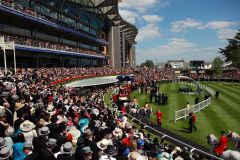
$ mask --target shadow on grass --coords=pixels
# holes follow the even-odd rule
[[[190,133],[189,129],[186,127],[182,127],[182,129],[176,130],[184,133]]]

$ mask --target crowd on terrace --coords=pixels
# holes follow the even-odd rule
[[[29,38],[24,37],[12,36],[0,34],[0,36],[4,36],[5,37],[5,41],[7,42],[14,41],[16,45],[17,44],[23,45],[36,47],[45,48],[56,50],[67,51],[79,53],[89,54],[94,55],[99,55],[100,53],[95,52],[97,51],[88,50],[76,47],[74,47],[67,45],[55,43],[47,41],[45,41]]]
[[[0,104],[0,159],[12,159],[17,160],[28,159],[32,160],[53,159],[69,159],[104,160],[108,159],[112,160],[117,159],[141,160],[150,159],[188,159],[195,155],[189,154],[189,151],[171,145],[167,145],[164,141],[157,138],[152,139],[150,135],[146,134],[144,130],[139,129],[127,121],[127,117],[123,114],[111,110],[103,103],[103,96],[109,89],[113,89],[114,86],[103,87],[96,89],[85,89],[67,88],[61,85],[55,86],[48,86],[50,82],[62,78],[73,77],[77,75],[100,75],[124,72],[136,72],[141,73],[142,69],[136,70],[129,69],[123,70],[108,68],[47,68],[49,69],[42,68],[38,69],[18,69],[15,76],[10,72],[5,76],[2,69],[0,73],[0,89],[1,93]],[[156,73],[160,72],[165,73],[164,69],[151,70]],[[144,71],[151,72],[150,69]],[[148,78],[154,78],[153,75]],[[166,73],[170,72],[169,69]]]

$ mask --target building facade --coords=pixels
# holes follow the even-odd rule
[[[123,20],[118,11],[118,0],[36,0],[15,0],[13,1],[5,0],[0,1],[0,36],[4,36],[6,41],[14,41],[15,43],[17,66],[20,67],[45,67],[62,66],[66,67],[83,66],[101,66],[110,65],[114,67],[128,67],[130,63],[126,63],[130,56],[130,48],[135,42],[135,38],[138,32],[136,27]],[[7,51],[7,62],[8,66],[13,66],[13,55],[11,51]],[[4,66],[1,60],[0,66]]]

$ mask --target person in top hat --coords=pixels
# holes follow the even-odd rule
[[[118,153],[118,151],[116,147],[112,145],[108,145],[106,150],[104,150],[104,155],[101,156],[99,160],[106,160],[107,159],[111,160],[115,160],[117,159],[113,157],[116,156]]]
[[[6,128],[10,125],[7,123],[6,122],[6,118],[5,109],[0,106],[0,137],[5,137],[5,132]]]
[[[43,148],[40,153],[40,155],[41,159],[46,160],[56,160],[56,157],[55,159],[54,154],[52,150],[57,146],[57,140],[52,138],[50,138],[46,144],[46,148]]]
[[[34,137],[33,140],[33,145],[34,151],[38,152],[40,153],[43,147],[44,149],[46,146],[47,141],[48,143],[48,136],[50,132],[49,128],[47,127],[43,127],[39,129],[39,135],[38,137]]]
[[[62,123],[58,125],[58,131],[52,135],[52,139],[53,138],[57,140],[57,144],[56,148],[59,150],[60,150],[60,148],[66,141],[66,140],[65,136],[67,132],[66,129],[66,125],[63,123]]]
[[[82,148],[83,155],[83,159],[86,160],[92,160],[92,153],[93,153],[90,147],[89,146],[85,146],[87,147]]]
[[[73,146],[71,142],[66,142],[66,143],[62,145],[60,150],[61,152],[62,153],[57,156],[57,160],[75,160],[75,156],[73,154]]]
[[[46,126],[49,127],[50,133],[50,135],[48,136],[52,137],[53,133],[56,133],[58,129],[57,121],[58,121],[57,115],[52,115],[50,121],[52,122]]]
[[[3,160],[9,160],[12,158],[10,158],[12,155],[12,149],[11,149],[7,147],[4,147],[0,149],[0,159]]]
[[[85,145],[90,147],[93,152],[93,159],[98,159],[98,149],[97,145],[95,141],[93,141],[93,134],[91,130],[92,129],[87,128],[84,132],[85,141]]]
[[[75,153],[75,158],[77,159],[81,159],[84,155],[82,149],[83,147],[84,149],[85,145],[84,142],[85,144],[85,139],[81,136],[80,136],[77,141],[77,147]]]

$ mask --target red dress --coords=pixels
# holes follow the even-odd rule
[[[162,119],[162,112],[158,111],[156,112],[157,118],[157,122],[160,123]]]
[[[225,136],[221,136],[220,139],[218,146],[214,149],[214,153],[215,152],[220,155],[224,152],[227,147],[228,143],[228,138]]]

